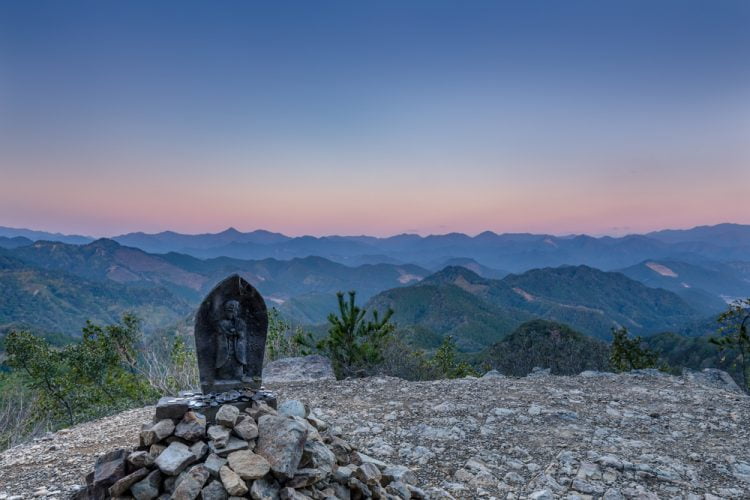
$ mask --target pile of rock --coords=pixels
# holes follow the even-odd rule
[[[255,401],[243,411],[231,404],[221,406],[210,424],[201,413],[189,410],[179,418],[155,419],[141,428],[139,446],[134,450],[117,449],[98,458],[94,471],[87,476],[87,486],[79,491],[76,499],[133,498],[140,500],[157,498],[219,500],[243,497],[259,500],[350,499],[379,498],[392,500],[428,497],[423,490],[415,486],[417,476],[407,467],[389,465],[358,452],[342,438],[336,430],[309,412],[308,408],[298,400],[288,400],[276,408],[264,401]]]

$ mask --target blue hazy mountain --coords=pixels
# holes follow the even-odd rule
[[[722,262],[750,262],[750,225],[720,224],[715,226],[702,226],[687,230],[667,230],[641,235],[630,235],[622,237],[594,237],[586,235],[557,236],[541,234],[515,233],[497,234],[489,231],[473,236],[458,233],[424,236],[404,234],[383,238],[367,236],[309,236],[291,237],[278,233],[262,230],[243,232],[230,228],[222,232],[191,235],[168,231],[154,234],[138,232],[114,237],[116,242],[152,253],[176,252],[201,258],[229,257],[244,260],[260,260],[268,258],[283,260],[316,256],[352,266],[368,263],[415,264],[428,269],[436,269],[442,263],[450,264],[452,259],[468,259],[485,268],[502,272],[521,272],[535,268],[565,265],[586,265],[605,270],[622,269],[651,259],[698,263],[707,260]],[[22,236],[30,239],[82,243],[91,242],[87,237],[58,235],[23,229],[0,228],[0,236],[9,237]]]
[[[0,226],[0,237],[11,238],[22,237],[32,241],[45,240],[52,241],[56,241],[73,244],[84,244],[93,241],[94,238],[78,235],[67,235],[59,233],[52,233],[43,231],[39,231],[22,228],[13,228]]]
[[[29,245],[34,242],[28,238],[22,236],[8,237],[4,236],[0,236],[0,248],[5,248],[10,249],[17,248],[23,246]]]
[[[394,319],[416,344],[429,347],[445,335],[452,335],[463,350],[477,351],[500,340],[525,321],[537,318],[563,323],[587,335],[605,340],[610,338],[612,327],[626,327],[635,334],[648,335],[669,330],[676,331],[689,323],[710,314],[710,310],[693,308],[675,293],[660,288],[651,288],[620,273],[603,271],[586,266],[563,266],[554,268],[535,269],[521,274],[512,274],[498,280],[484,278],[463,267],[449,267],[426,278],[417,284],[382,292],[371,299],[368,306],[381,310],[392,308],[395,312]]]
[[[750,297],[750,280],[742,271],[737,269],[737,265],[710,261],[704,261],[700,263],[689,263],[671,260],[654,260],[645,261],[621,270],[622,273],[651,287],[660,288],[673,291],[689,302],[710,304],[715,308],[721,309],[726,303],[741,298]]]
[[[288,260],[264,259],[255,261],[226,258],[202,259],[178,253],[153,254],[106,239],[101,239],[82,245],[74,245],[51,241],[42,241],[12,249],[0,249],[0,269],[4,270],[0,325],[22,324],[46,329],[54,323],[51,319],[56,314],[60,315],[59,327],[73,334],[86,318],[101,320],[100,306],[118,312],[131,308],[145,313],[143,319],[150,325],[163,326],[162,318],[174,319],[168,309],[175,315],[183,315],[192,310],[216,283],[230,274],[239,273],[259,289],[269,304],[287,311],[291,320],[315,323],[321,322],[336,306],[335,294],[339,291],[356,290],[363,301],[385,289],[412,284],[429,275],[430,271],[411,264],[367,264],[351,267],[319,257],[296,258]],[[158,291],[163,306],[153,322],[150,313],[134,300],[136,290],[142,291],[145,298]],[[36,308],[43,312],[36,321],[33,312]],[[95,304],[97,295],[102,296],[102,305]],[[122,305],[117,303],[118,292],[123,298]],[[34,300],[21,300],[30,293]]]

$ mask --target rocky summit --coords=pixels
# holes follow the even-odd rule
[[[550,376],[543,373],[523,378],[507,378],[492,372],[486,377],[411,383],[397,378],[371,378],[352,380],[270,385],[279,395],[280,406],[295,414],[298,403],[283,405],[285,401],[300,400],[309,410],[308,420],[360,450],[350,467],[331,466],[331,485],[339,475],[350,474],[364,484],[416,485],[430,498],[630,499],[635,498],[703,499],[750,498],[750,399],[714,373],[678,377],[647,371],[616,375],[589,371],[573,377]],[[100,456],[119,464],[118,448],[137,449],[140,438],[158,440],[171,426],[141,428],[142,422],[151,420],[155,410],[151,406],[63,430],[0,453],[0,498],[65,498],[78,490]],[[255,416],[259,433],[287,433],[289,443],[259,439],[254,454],[239,449],[229,458],[205,451],[210,459],[199,468],[187,466],[196,452],[174,440],[160,452],[168,454],[155,466],[146,453],[129,453],[128,463],[144,464],[144,471],[130,478],[146,497],[157,482],[151,470],[166,470],[182,476],[180,491],[203,487],[219,488],[215,475],[236,493],[257,498],[273,497],[273,486],[255,478],[265,474],[268,467],[281,479],[292,472],[271,448],[294,447],[294,417]],[[308,453],[327,456],[322,441],[314,441]],[[299,485],[315,481],[312,471],[309,478],[298,473],[291,478]],[[189,418],[180,429],[193,432],[194,422]],[[256,485],[255,493],[243,491],[248,484]],[[275,460],[260,460],[263,453]],[[411,494],[408,485],[402,496]]]

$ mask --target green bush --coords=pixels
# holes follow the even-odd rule
[[[735,355],[733,365],[740,373],[742,378],[741,385],[746,390],[750,389],[750,336],[748,332],[748,324],[750,320],[750,298],[739,300],[730,305],[727,311],[721,314],[718,319],[720,326],[718,332],[720,336],[709,339],[711,343],[719,347],[724,354],[731,352]]]
[[[265,347],[264,363],[287,357],[295,357],[308,353],[304,346],[307,336],[300,326],[294,327],[282,317],[276,308],[269,309],[269,323]]]
[[[88,322],[84,328],[82,340],[78,343],[55,349],[46,341],[26,331],[15,331],[8,334],[5,342],[8,365],[35,396],[34,413],[39,420],[48,420],[53,427],[65,424],[70,425],[135,406],[141,406],[154,400],[159,395],[139,369],[136,347],[140,339],[139,322],[133,315],[125,315],[120,323],[102,327]]]
[[[356,295],[355,291],[350,291],[346,301],[342,292],[337,293],[339,309],[338,315],[331,313],[328,317],[329,327],[327,335],[314,344],[311,335],[299,336],[294,340],[304,349],[313,348],[330,358],[337,378],[369,376],[383,360],[383,353],[386,346],[393,338],[394,326],[390,321],[394,311],[389,309],[381,319],[375,309],[372,313],[372,320],[366,319],[367,311],[355,305]]]
[[[639,336],[632,338],[628,338],[628,332],[626,328],[612,329],[613,338],[610,350],[610,364],[612,369],[617,372],[621,372],[642,369],[658,369],[664,371],[668,371],[668,367],[660,361],[657,353],[645,347],[642,340]]]
[[[432,358],[426,361],[427,365],[432,368],[436,373],[438,378],[449,378],[447,379],[462,378],[468,376],[478,376],[478,372],[467,363],[458,359],[458,353],[455,341],[452,336],[446,336]]]

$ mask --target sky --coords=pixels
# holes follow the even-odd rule
[[[750,223],[750,1],[584,0],[310,2],[196,1],[0,1],[0,225],[103,236],[135,231],[213,232],[232,226],[245,231],[261,228],[293,235],[356,234],[519,232],[618,234],[727,222]]]

